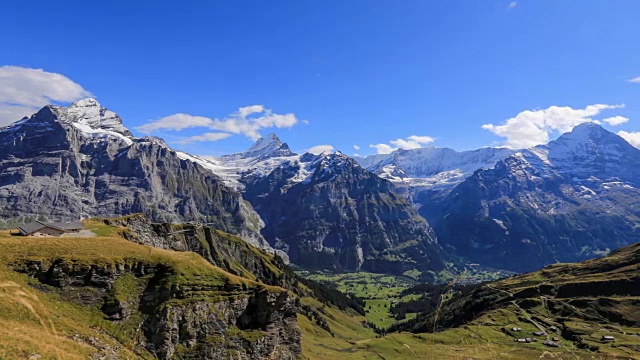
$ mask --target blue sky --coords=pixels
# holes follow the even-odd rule
[[[203,1],[93,2],[10,1],[0,5],[0,66],[5,65],[6,82],[0,75],[0,118],[3,106],[31,108],[50,99],[66,102],[90,93],[109,109],[119,113],[136,135],[143,135],[141,129],[167,139],[173,146],[198,154],[221,155],[250,147],[256,132],[263,135],[274,132],[298,152],[316,145],[330,145],[348,154],[371,154],[386,147],[434,145],[462,150],[491,145],[527,146],[552,137],[581,121],[609,119],[618,126],[603,123],[610,131],[625,131],[631,141],[640,140],[640,84],[628,81],[640,77],[639,1],[599,1],[524,0],[520,1],[354,1],[290,1]],[[40,83],[25,89],[15,70],[22,68],[60,74],[82,88],[47,80],[56,89],[43,89]],[[165,119],[165,126],[148,126],[152,122],[176,114],[184,115]],[[178,130],[167,125],[176,119],[186,129]],[[22,104],[26,95],[39,100]],[[601,103],[610,107],[587,107]]]

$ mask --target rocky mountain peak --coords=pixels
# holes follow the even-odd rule
[[[558,139],[550,143],[559,142],[572,142],[576,143],[599,142],[608,140],[614,140],[617,136],[603,128],[603,127],[593,122],[587,122],[575,126],[571,131],[561,135]]]
[[[546,145],[541,145],[521,152],[530,163],[545,167],[552,166],[568,173],[581,174],[585,176],[620,176],[624,173],[628,173],[632,169],[640,168],[640,151],[619,136],[607,130],[595,123],[583,123],[573,128],[571,132],[565,133],[555,140]]]
[[[254,151],[267,148],[278,148],[284,144],[281,141],[275,133],[270,133],[268,136],[259,138],[249,150],[250,151]]]
[[[122,136],[130,139],[134,138],[132,134],[123,124],[119,115],[105,108],[96,100],[92,98],[86,98],[73,103],[69,107],[57,106],[48,106],[53,111],[60,122],[71,124],[85,133],[111,133],[111,135]]]
[[[276,134],[272,133],[267,136],[259,138],[247,151],[239,153],[228,155],[221,157],[223,161],[243,159],[247,159],[251,158],[261,160],[276,157],[290,156],[295,155],[290,149],[288,145],[280,140]]]

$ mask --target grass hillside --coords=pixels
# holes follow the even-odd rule
[[[8,231],[0,231],[0,359],[86,359],[95,354],[123,359],[140,359],[153,358],[150,354],[134,343],[135,329],[128,328],[126,323],[115,323],[105,319],[105,315],[96,306],[83,306],[77,299],[87,294],[61,293],[24,274],[16,272],[27,261],[39,261],[45,263],[55,261],[67,263],[76,268],[87,266],[115,266],[119,264],[144,264],[166,266],[173,270],[172,286],[196,286],[210,290],[205,296],[226,295],[228,286],[261,287],[276,289],[251,280],[236,276],[214,266],[195,253],[182,253],[152,248],[132,243],[118,236],[119,229],[96,222],[89,222],[85,225],[101,236],[90,238],[36,238],[11,236]],[[125,300],[129,293],[137,291],[135,278],[123,277],[114,284],[114,296]]]
[[[457,332],[472,328],[493,344],[509,344],[515,348],[552,352],[563,351],[571,357],[580,358],[596,356],[612,358],[640,359],[640,243],[618,250],[603,258],[577,263],[552,265],[539,271],[486,284],[467,294],[454,296],[435,311],[419,314],[418,318],[393,328],[400,331],[411,331],[417,333],[439,331],[432,336]],[[536,337],[539,342],[527,344],[516,344],[514,338]],[[543,345],[544,340],[552,341],[559,346],[554,348]],[[613,336],[615,341],[603,341],[602,336]],[[543,335],[534,335],[533,332],[543,332]],[[521,327],[521,332],[512,330]]]

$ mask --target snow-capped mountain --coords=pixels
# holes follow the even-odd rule
[[[152,137],[136,138],[123,126],[121,118],[92,99],[85,99],[66,107],[48,105],[32,116],[0,129],[0,215],[5,226],[30,220],[67,220],[93,216],[109,217],[140,212],[157,221],[202,221],[270,250],[272,246],[290,256],[293,262],[306,267],[400,273],[415,268],[426,274],[442,269],[448,257],[440,246],[480,264],[518,271],[531,270],[555,261],[574,261],[593,257],[640,239],[640,151],[616,135],[593,123],[582,124],[546,145],[519,151],[491,147],[465,152],[434,148],[395,151],[391,154],[355,160],[339,152],[318,154],[296,154],[273,134],[259,140],[247,151],[217,158],[198,156],[172,150],[163,140]],[[397,195],[399,186],[411,190],[412,196]],[[420,215],[428,219],[435,231]]]
[[[258,139],[251,148],[244,152],[222,156],[221,159],[226,162],[229,162],[241,159],[265,160],[269,158],[293,156],[295,155],[286,143],[282,143],[278,137],[273,132],[265,138]]]
[[[441,242],[450,249],[474,262],[517,271],[529,271],[554,262],[571,262],[599,256],[621,246],[640,241],[640,151],[618,136],[593,123],[584,123],[548,144],[517,152],[498,162],[493,169],[479,170],[440,199],[436,199],[422,212],[435,228]]]
[[[442,254],[428,225],[408,202],[393,192],[390,183],[363,169],[352,159],[338,152],[318,155],[294,153],[274,135],[258,140],[248,151],[219,158],[202,157],[174,151],[162,140],[154,137],[136,138],[123,125],[119,116],[103,107],[95,99],[85,99],[68,106],[46,106],[37,113],[0,130],[0,210],[5,225],[33,220],[75,220],[79,217],[111,217],[141,212],[156,221],[180,222],[189,221],[206,222],[221,230],[241,236],[254,245],[273,251],[260,231],[281,250],[294,256],[294,261],[308,267],[401,272],[411,269],[438,270],[443,267]]]
[[[151,137],[136,138],[123,125],[119,116],[103,107],[95,99],[83,99],[69,106],[46,106],[32,116],[0,129],[0,214],[5,225],[36,219],[45,220],[76,220],[81,217],[111,217],[139,212],[144,213],[154,220],[175,222],[196,221],[211,223],[219,229],[239,235],[258,246],[269,247],[261,236],[259,216],[244,202],[240,193],[224,185],[220,178],[193,162],[183,160],[160,139]]]
[[[432,190],[451,188],[473,174],[475,170],[493,167],[496,162],[512,154],[513,150],[505,148],[482,148],[477,150],[460,152],[447,148],[428,147],[408,150],[398,149],[389,154],[372,155],[364,158],[357,158],[358,162],[366,169],[375,173],[382,177],[399,185],[409,186],[419,190]]]
[[[638,157],[639,150],[629,144],[626,140],[594,123],[584,123],[575,127],[571,132],[564,134],[556,140],[546,145],[542,145],[518,152],[517,156],[543,172],[547,171],[573,175],[575,179],[595,177],[605,180],[612,177],[617,179],[635,183],[639,181],[640,157]]]
[[[286,143],[282,143],[278,137],[273,133],[264,138],[260,138],[248,151],[223,156],[218,158],[209,156],[197,156],[178,151],[178,156],[198,163],[222,178],[225,183],[229,186],[240,191],[244,190],[244,179],[252,177],[261,177],[266,176],[281,164],[288,163],[292,165],[300,164],[300,155],[296,154],[291,151]],[[303,170],[308,167],[303,164],[299,176],[292,181],[302,181],[309,175]]]
[[[362,168],[356,161],[340,152],[318,154],[295,154],[276,135],[272,134],[259,140],[245,152],[214,158],[195,157],[181,153],[180,157],[193,159],[223,178],[226,183],[242,191],[245,198],[252,204],[266,224],[262,234],[275,248],[286,252],[294,263],[310,268],[323,268],[343,270],[357,270],[362,269],[400,273],[410,269],[437,270],[443,267],[443,254],[427,222],[420,217],[408,201],[395,193],[391,183]]]

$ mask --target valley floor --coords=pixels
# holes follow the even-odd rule
[[[410,300],[417,295],[401,295],[402,291],[409,288],[414,283],[410,278],[360,272],[335,275],[323,274],[304,274],[315,280],[335,283],[337,289],[365,300],[366,316],[349,315],[315,302],[311,299],[306,299],[307,304],[323,310],[327,317],[334,336],[310,324],[306,318],[298,318],[303,332],[303,354],[309,359],[457,359],[463,360],[477,359],[640,359],[640,329],[624,328],[604,322],[600,324],[574,319],[567,323],[583,336],[583,345],[579,349],[574,342],[548,329],[555,324],[552,315],[541,301],[537,307],[524,309],[515,302],[498,311],[487,314],[464,326],[435,333],[393,333],[380,337],[372,330],[362,325],[365,321],[384,329],[396,322],[389,310],[392,303]],[[538,338],[536,343],[515,343],[514,338]],[[604,335],[615,335],[616,343],[603,343],[600,338]],[[555,339],[559,348],[546,347],[542,342]],[[536,336],[532,333],[544,330],[548,335]],[[517,333],[509,330],[515,327],[523,329]],[[407,314],[407,319],[415,318],[416,313]]]

